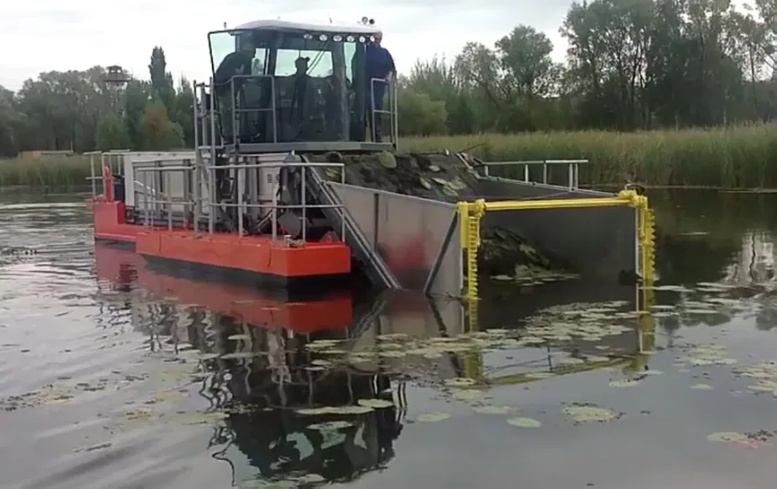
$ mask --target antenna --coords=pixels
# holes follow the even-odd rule
[[[226,30],[227,28],[227,22],[223,22],[223,29]]]
[[[329,13],[327,14],[329,19],[330,24],[334,23],[332,21],[331,15]]]

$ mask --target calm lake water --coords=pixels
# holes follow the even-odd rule
[[[169,276],[147,268],[132,252],[93,245],[87,211],[76,197],[10,198],[0,208],[0,302],[0,488],[145,488],[312,487],[324,484],[357,488],[656,488],[774,488],[777,414],[777,291],[773,237],[777,227],[777,196],[691,191],[651,196],[659,220],[658,271],[662,286],[646,294],[627,287],[594,289],[561,282],[517,291],[496,287],[480,305],[479,330],[473,331],[454,302],[431,303],[408,294],[378,296],[366,303],[342,293],[291,306],[257,291]],[[647,301],[650,314],[637,314],[636,298]],[[7,251],[8,247],[34,248],[36,255]]]

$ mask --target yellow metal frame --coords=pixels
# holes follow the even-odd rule
[[[554,209],[628,206],[638,209],[637,222],[639,264],[642,282],[639,293],[638,345],[636,354],[631,359],[615,358],[606,361],[559,368],[556,374],[569,374],[609,366],[622,366],[625,372],[635,372],[643,370],[654,347],[655,339],[654,335],[655,327],[654,320],[650,311],[655,300],[652,286],[655,280],[655,220],[653,211],[650,209],[647,197],[639,195],[634,190],[622,190],[616,197],[554,200],[487,202],[481,199],[473,202],[459,202],[457,207],[459,215],[461,245],[467,252],[467,285],[466,296],[468,300],[468,332],[478,331],[478,300],[477,253],[481,243],[480,234],[480,221],[487,211]],[[467,376],[480,381],[484,381],[483,362],[482,355],[475,352],[464,354],[464,363]],[[518,384],[534,381],[529,374],[519,374],[490,381],[495,384]]]
[[[638,194],[632,190],[623,190],[615,197],[520,201],[501,201],[487,202],[482,199],[471,202],[459,202],[457,206],[459,217],[461,248],[467,251],[466,265],[467,269],[467,283],[465,296],[470,301],[470,321],[475,320],[477,311],[478,283],[477,253],[481,243],[480,232],[480,222],[485,213],[491,211],[503,211],[582,208],[593,208],[626,206],[638,209],[638,236],[640,265],[643,284],[648,285],[653,283],[655,255],[654,240],[654,216],[649,206],[647,197]]]

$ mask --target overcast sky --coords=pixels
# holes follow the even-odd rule
[[[557,31],[572,0],[387,0],[383,2],[372,0],[175,0],[160,1],[140,0],[107,1],[103,0],[29,0],[20,2],[7,0],[0,7],[0,45],[4,46],[0,60],[0,85],[16,91],[25,79],[47,70],[85,69],[95,65],[119,64],[139,77],[148,78],[147,66],[152,48],[160,44],[165,50],[169,69],[177,77],[182,74],[192,79],[206,80],[208,75],[207,31],[220,29],[224,22],[233,27],[241,23],[259,19],[301,20],[327,23],[330,16],[335,23],[354,22],[366,15],[375,19],[384,32],[384,46],[390,49],[401,72],[407,72],[417,58],[428,58],[436,53],[454,56],[467,41],[478,41],[490,46],[518,23],[529,24],[549,35],[556,45],[556,57],[563,58],[565,47]]]

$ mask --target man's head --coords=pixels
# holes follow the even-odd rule
[[[297,74],[306,74],[308,70],[308,66],[310,59],[307,57],[300,57],[295,61],[295,65]]]
[[[374,34],[374,39],[375,39],[374,43],[378,45],[380,45],[382,41],[382,34],[381,32]]]
[[[256,45],[252,37],[248,35],[246,35],[240,38],[240,51],[250,55],[253,57],[255,53],[256,49]]]

